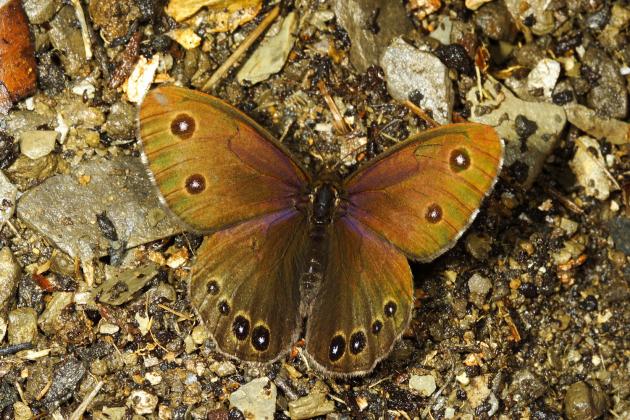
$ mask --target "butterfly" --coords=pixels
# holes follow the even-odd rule
[[[245,361],[266,363],[280,359],[303,334],[305,340],[303,352],[314,367],[333,377],[368,374],[392,349],[409,324],[413,307],[413,281],[408,259],[429,262],[452,247],[473,220],[485,195],[492,189],[502,164],[503,143],[492,127],[470,123],[449,125],[421,132],[387,150],[344,179],[329,175],[313,176],[271,134],[246,115],[218,98],[180,87],[162,86],[149,92],[140,107],[139,120],[143,159],[165,205],[179,218],[187,229],[207,235],[197,252],[189,285],[190,302],[222,354]]]

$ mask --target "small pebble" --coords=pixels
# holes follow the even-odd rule
[[[413,390],[417,391],[421,396],[426,397],[430,396],[436,389],[436,385],[435,378],[431,375],[412,375],[409,380],[409,387]]]
[[[158,402],[158,397],[145,391],[141,390],[133,390],[127,400],[127,404],[131,406],[136,414],[141,415],[146,414],[150,414],[154,412],[157,406]]]
[[[276,406],[277,391],[275,384],[266,377],[262,377],[253,380],[232,393],[229,398],[230,406],[239,409],[245,416],[245,418],[255,420],[273,420]]]
[[[468,281],[469,292],[484,296],[488,293],[492,286],[492,282],[486,277],[482,276],[479,274],[475,273]]]
[[[568,420],[573,420],[594,419],[602,415],[607,411],[608,403],[605,393],[601,391],[592,389],[586,382],[577,382],[568,387],[564,400],[564,412]]]
[[[39,130],[26,130],[20,133],[20,149],[23,155],[27,156],[29,158],[34,160],[45,156],[52,152],[55,146],[58,133],[52,130],[47,131]]]
[[[221,362],[215,362],[210,365],[210,371],[214,373],[220,377],[225,377],[236,373],[236,367],[232,362],[228,361],[223,361]]]

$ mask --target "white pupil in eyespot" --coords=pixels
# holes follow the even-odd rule
[[[464,154],[458,154],[456,157],[456,161],[457,165],[462,166],[464,165],[466,161],[464,156],[462,155]]]
[[[188,122],[184,120],[183,120],[179,122],[179,130],[182,132],[184,132],[188,130],[189,126]]]

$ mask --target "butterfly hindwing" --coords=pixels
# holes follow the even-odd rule
[[[388,355],[397,339],[401,336],[410,321],[413,302],[413,288],[411,272],[406,257],[390,244],[349,216],[344,216],[335,222],[329,232],[327,262],[322,281],[308,314],[306,332],[306,353],[319,369],[336,376],[358,375],[370,372],[377,362]]]
[[[204,232],[214,231],[238,222],[291,207],[296,194],[308,183],[308,176],[270,134],[241,112],[217,98],[192,90],[171,86],[154,89],[148,93],[140,109],[140,134],[142,141],[144,158],[167,206],[193,230]]]
[[[288,351],[292,343],[298,338],[300,325],[300,293],[298,279],[305,263],[304,258],[307,241],[306,225],[301,214],[293,210],[284,210],[244,222],[206,237],[198,252],[190,284],[190,295],[192,304],[222,352],[246,361],[271,362]]]
[[[491,127],[479,124],[466,123],[445,126],[423,132],[407,140],[359,170],[346,181],[345,187],[348,198],[348,214],[394,245],[410,258],[426,262],[433,259],[452,247],[474,218],[483,199],[495,183],[502,161],[502,141]]]

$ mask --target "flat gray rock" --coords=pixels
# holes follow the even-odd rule
[[[426,111],[431,111],[432,116],[439,124],[449,124],[451,117],[454,95],[451,81],[448,75],[448,68],[435,56],[428,52],[421,51],[399,38],[395,38],[383,53],[380,62],[385,74],[388,92],[394,98],[400,101],[405,101],[409,99],[411,94],[416,92],[421,94],[421,98],[417,104]]]
[[[495,81],[489,80],[484,85],[485,96],[482,101],[478,90],[475,86],[468,93],[466,98],[472,105],[470,121],[486,124],[492,126],[506,143],[504,158],[504,170],[509,170],[514,163],[524,168],[513,171],[519,174],[516,181],[529,189],[541,171],[545,161],[555,147],[567,120],[565,112],[562,107],[553,104],[538,102],[529,102],[519,99],[508,89]]]
[[[338,22],[347,32],[351,42],[350,59],[353,66],[360,72],[365,72],[370,66],[379,64],[379,59],[383,51],[394,37],[403,35],[413,28],[402,2],[387,0],[336,0],[334,6],[334,12]]]
[[[105,236],[97,221],[97,215],[104,213],[114,226],[118,241],[130,248],[175,234],[182,231],[175,218],[160,205],[155,189],[148,177],[145,169],[139,158],[119,157],[111,160],[100,158],[79,166],[70,174],[57,175],[48,179],[41,184],[27,191],[18,201],[17,210],[18,217],[33,229],[39,232],[53,242],[62,250],[73,257],[78,256],[83,260],[106,255],[113,242]]]

